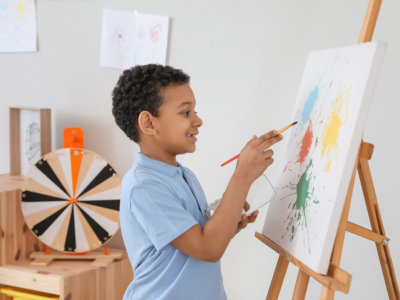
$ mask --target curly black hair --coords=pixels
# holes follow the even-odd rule
[[[139,114],[143,111],[148,111],[154,116],[158,116],[159,109],[163,102],[161,93],[162,89],[171,84],[190,84],[190,77],[181,70],[166,66],[155,64],[149,64],[147,65],[141,65],[125,70],[124,70],[112,92],[112,111],[116,123],[129,138],[135,142],[139,142],[138,121]]]

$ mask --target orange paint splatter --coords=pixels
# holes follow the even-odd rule
[[[299,162],[302,163],[304,162],[310,150],[312,144],[313,136],[312,128],[312,124],[310,123],[303,137],[301,144],[301,148],[299,154]]]

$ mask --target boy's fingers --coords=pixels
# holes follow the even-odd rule
[[[246,214],[243,214],[241,217],[241,221],[239,222],[238,227],[242,229],[246,227],[248,222],[248,218]]]
[[[274,159],[270,157],[268,158],[266,158],[265,161],[266,167],[269,167],[274,161]]]
[[[265,156],[265,159],[272,157],[273,153],[274,154],[273,150],[269,149],[268,150],[264,152]]]
[[[259,137],[258,137],[257,141],[257,145],[255,146],[257,146],[261,144],[271,138],[277,135],[277,131],[275,130],[271,130],[273,131],[270,131],[264,134]]]
[[[244,210],[247,212],[250,208],[250,206],[247,201],[246,201],[244,205]]]
[[[250,144],[252,142],[257,139],[257,136],[255,135],[253,135],[251,139],[246,143],[246,146]]]
[[[252,213],[250,216],[248,216],[249,223],[253,223],[256,219],[258,215],[259,211],[257,210],[253,212]]]
[[[247,221],[247,215],[245,214],[244,213],[241,217],[241,221],[239,222],[243,223]]]
[[[247,227],[247,225],[248,221],[244,221],[246,222],[241,222],[241,227],[239,228],[243,229]]]
[[[282,135],[276,135],[264,141],[260,144],[259,144],[258,148],[262,148],[263,151],[267,149],[276,143],[282,140],[283,139]]]

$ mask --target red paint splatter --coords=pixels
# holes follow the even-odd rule
[[[312,141],[313,139],[312,124],[310,123],[303,137],[301,147],[299,154],[299,161],[300,163],[304,162],[304,161],[308,154],[311,147]]]
[[[158,42],[161,38],[162,30],[162,25],[160,24],[158,24],[150,28],[150,37],[152,41],[154,44]]]
[[[285,168],[284,167],[283,173],[285,173],[291,163],[293,163],[293,161],[289,161]],[[290,171],[292,170],[290,169],[289,169]]]

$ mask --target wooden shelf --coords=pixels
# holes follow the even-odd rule
[[[21,261],[11,265],[0,266],[0,284],[6,285],[58,295],[61,300],[66,299],[73,299],[98,300],[102,299],[113,300],[122,299],[125,290],[133,278],[131,267],[128,259],[125,254],[122,259],[110,263],[107,268],[103,267],[92,267],[92,261],[83,260],[79,261],[70,260],[66,261],[55,261],[47,266],[31,266],[29,260]]]

